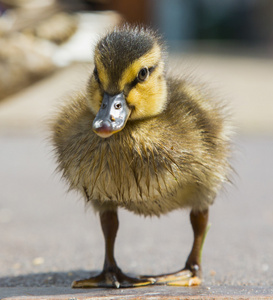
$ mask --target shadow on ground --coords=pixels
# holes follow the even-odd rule
[[[0,279],[0,288],[3,287],[50,287],[55,286],[70,287],[72,282],[75,280],[77,280],[91,277],[99,273],[99,271],[95,271],[91,272],[80,270],[72,270],[74,271],[62,272],[35,273],[23,275],[2,277]]]

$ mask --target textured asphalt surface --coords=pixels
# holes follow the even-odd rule
[[[22,296],[30,299],[32,295],[40,295],[40,299],[49,299],[48,295],[56,295],[52,299],[84,299],[94,297],[99,298],[106,295],[113,299],[119,299],[123,296],[129,298],[140,296],[170,299],[175,296],[192,298],[197,297],[232,296],[244,299],[255,297],[269,299],[273,297],[273,155],[273,132],[269,118],[260,116],[260,130],[253,133],[252,125],[246,125],[248,108],[250,118],[256,104],[251,88],[245,92],[250,104],[245,113],[239,121],[244,125],[235,140],[236,155],[232,162],[237,174],[233,176],[234,185],[225,187],[210,212],[210,221],[212,225],[206,240],[203,253],[203,262],[204,284],[199,288],[151,287],[116,291],[100,289],[92,290],[71,290],[70,285],[73,280],[82,278],[100,270],[103,262],[103,240],[98,218],[91,209],[86,208],[78,195],[72,192],[67,193],[67,186],[54,171],[56,167],[47,137],[47,132],[38,119],[47,118],[52,110],[54,99],[60,96],[70,83],[71,77],[76,71],[72,68],[62,71],[60,78],[56,75],[0,104],[0,273],[0,298]],[[133,274],[154,274],[174,271],[183,267],[192,243],[192,234],[187,211],[176,211],[160,218],[141,218],[125,211],[120,211],[120,226],[116,246],[116,258],[123,271]],[[266,71],[255,75],[262,84],[267,80],[267,68],[265,62],[261,61]],[[66,85],[59,92],[54,89],[54,83],[64,77]],[[272,96],[272,87],[268,87],[267,93]],[[31,102],[31,98],[41,100],[39,107],[39,102]],[[35,108],[34,112],[28,111],[32,104]],[[245,69],[245,75],[249,77],[249,72]],[[266,105],[261,98],[260,105]]]

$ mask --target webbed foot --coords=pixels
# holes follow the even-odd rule
[[[98,275],[94,277],[87,279],[72,282],[72,288],[94,288],[98,287],[115,288],[122,288],[137,287],[149,285],[154,284],[155,280],[151,278],[147,278],[143,279],[130,277],[126,275],[118,268],[114,269],[116,270],[104,270]]]
[[[142,276],[141,278],[150,280],[154,279],[155,280],[155,284],[159,285],[180,286],[197,286],[201,284],[201,280],[199,276],[195,275],[194,274],[194,273],[189,270],[185,269],[175,273],[159,275],[157,276]]]

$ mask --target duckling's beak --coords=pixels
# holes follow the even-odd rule
[[[125,126],[128,119],[130,115],[131,110],[128,105],[124,97],[123,93],[111,96],[105,92],[100,109],[97,114],[93,122],[93,129],[96,134],[102,138],[106,138],[117,132],[122,130]]]

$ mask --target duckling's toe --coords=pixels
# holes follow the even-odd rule
[[[180,271],[176,273],[169,274],[156,276],[143,276],[140,278],[150,280],[154,279],[155,280],[155,284],[161,285],[178,286],[197,286],[201,284],[201,279],[197,276],[193,275],[193,273],[189,270],[183,269],[185,270]]]
[[[155,280],[151,278],[142,279],[130,277],[124,274],[121,270],[116,270],[118,271],[104,271],[100,274],[94,277],[87,279],[72,282],[72,288],[94,288],[98,287],[113,288],[122,288],[137,287],[149,285],[154,284]]]

